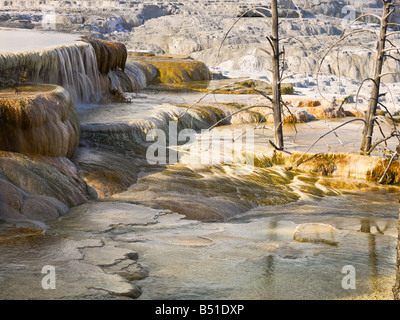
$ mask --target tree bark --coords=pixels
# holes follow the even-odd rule
[[[377,55],[375,64],[375,68],[373,80],[373,85],[370,98],[366,116],[366,123],[363,130],[363,135],[361,147],[361,153],[367,153],[371,148],[374,125],[378,103],[382,71],[384,59],[384,51],[385,47],[386,35],[388,24],[389,17],[388,15],[391,9],[391,0],[383,0],[384,5],[381,25],[380,32],[377,49]]]
[[[279,149],[283,149],[284,145],[283,138],[283,134],[281,110],[280,70],[280,52],[279,48],[278,15],[277,0],[271,0],[272,27],[272,46],[273,50],[272,63],[273,78],[272,85],[272,100],[274,135],[275,144]]]

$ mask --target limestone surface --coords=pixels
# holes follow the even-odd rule
[[[37,155],[57,157],[72,157],[78,145],[80,136],[80,125],[78,115],[75,107],[70,98],[69,94],[63,88],[49,85],[21,85],[18,90],[21,94],[17,93],[13,93],[13,89],[5,89],[0,91],[0,111],[1,115],[0,122],[0,133],[2,137],[0,144],[0,150],[32,155]]]
[[[78,176],[76,167],[66,158],[57,158],[45,157],[33,158],[18,153],[2,152],[0,154],[0,220],[21,220],[40,221],[44,222],[55,219],[67,213],[69,208],[86,202],[91,198],[87,187],[84,181]]]
[[[332,245],[338,245],[341,237],[341,232],[337,229],[330,225],[325,224],[321,223],[305,223],[297,226],[294,232],[294,240],[301,242],[305,242],[322,243]]]

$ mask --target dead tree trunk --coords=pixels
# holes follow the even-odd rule
[[[383,65],[384,61],[386,36],[387,32],[388,22],[392,5],[392,0],[383,0],[384,5],[383,8],[383,13],[381,21],[380,33],[377,48],[377,54],[375,66],[372,89],[366,116],[366,123],[364,127],[363,133],[363,137],[361,147],[361,152],[366,153],[371,149],[372,140],[374,125],[378,103],[381,79]]]
[[[275,144],[278,149],[282,150],[284,146],[283,139],[283,135],[281,109],[281,93],[280,86],[281,88],[280,79],[280,61],[279,38],[279,34],[278,29],[279,25],[278,20],[278,13],[277,0],[271,0],[272,27],[272,32],[271,45],[273,50],[272,55],[272,71],[273,75],[272,84],[272,102],[274,126],[274,136]]]

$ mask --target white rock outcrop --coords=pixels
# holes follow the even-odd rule
[[[297,226],[294,232],[294,240],[301,242],[322,243],[332,245],[338,245],[342,235],[341,231],[330,225],[321,223],[305,223]]]

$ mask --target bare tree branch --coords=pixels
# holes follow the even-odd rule
[[[381,22],[385,20],[394,12],[395,12],[395,8],[393,8],[393,9],[389,11],[386,15],[383,16]],[[395,4],[390,4],[393,5]]]
[[[380,102],[377,103],[384,108],[389,115],[390,119],[392,120],[392,124],[394,128],[394,130],[397,130],[396,122],[395,121],[391,113],[390,113],[388,109],[385,105]]]
[[[299,163],[296,167],[297,167],[311,160],[320,155],[325,154],[323,153],[318,153],[314,154],[310,157]],[[290,171],[293,168],[289,168]]]
[[[272,40],[270,36],[266,36],[266,38],[268,41],[272,49],[273,53],[274,56],[276,54]]]
[[[322,139],[329,134],[342,127],[350,123],[357,121],[361,121],[365,123],[366,122],[364,119],[360,118],[356,118],[348,121],[340,125],[326,133],[321,136],[305,151],[302,154],[292,165],[289,169],[290,170],[292,170],[296,165],[299,160],[303,158],[303,156],[307,153]]]
[[[258,47],[260,48],[255,49],[258,50],[260,50],[267,54],[271,57],[272,57],[272,54],[268,51],[266,49],[262,48]]]
[[[267,19],[269,19],[271,18],[267,16],[262,13],[263,12],[258,11],[258,9],[264,9],[266,8],[259,7],[255,7],[242,13],[239,17],[233,24],[229,29],[225,35],[222,41],[218,50],[218,57],[223,44],[230,32],[234,27],[243,17],[251,12],[255,12]],[[274,47],[272,46],[271,46],[272,48]]]
[[[379,181],[380,185],[382,183],[384,179],[387,174],[387,173],[391,166],[393,160],[397,154],[396,152],[394,153],[393,153],[391,157],[388,165],[384,172]]]
[[[399,26],[400,26],[400,24],[396,23],[390,23],[389,21],[388,25]]]
[[[400,31],[392,31],[394,32],[387,33],[386,36],[387,37],[398,34],[400,34]]]
[[[333,131],[334,136],[335,135],[338,140],[341,146],[342,144],[343,146],[343,143],[335,131]],[[332,131],[333,129],[330,125],[326,120],[325,118],[324,122]]]
[[[400,58],[393,57],[393,56],[389,54],[385,54],[384,57],[391,58],[396,61],[399,62],[400,62]]]
[[[189,147],[188,150],[190,150],[191,146],[193,146],[195,142],[199,141],[202,136],[206,133],[207,133],[220,124],[224,121],[241,112],[249,110],[253,108],[267,108],[272,109],[272,107],[268,106],[259,106],[255,105],[257,106],[250,106],[239,110],[219,120],[207,129],[202,132]]]
[[[393,104],[393,107],[395,110],[396,106],[393,94],[390,88],[385,82],[381,81],[381,84],[385,86],[387,89],[389,93]],[[378,103],[382,105],[390,115],[391,116],[392,116],[386,107],[382,103],[378,101]]]
[[[363,80],[360,85],[357,92],[356,97],[356,104],[355,108],[357,109],[358,105],[358,101],[359,93],[360,92],[362,87],[365,82],[370,80],[371,81],[375,83],[375,80],[371,78],[367,78]],[[370,99],[368,98],[366,99],[364,100],[366,100]]]
[[[390,139],[395,136],[397,136],[400,134],[396,131],[392,131],[387,137],[383,138],[380,140],[374,143],[371,147],[366,154],[369,155],[370,155],[375,148],[380,144]]]
[[[387,48],[383,50],[384,53],[396,50],[400,50],[400,47],[395,47],[393,48]]]
[[[382,78],[382,77],[393,74],[396,75],[399,73],[397,72],[387,72],[382,74],[381,73],[378,77]]]
[[[246,130],[240,134],[240,135],[233,139],[233,141],[235,141],[240,138],[249,131],[258,129],[259,126],[265,122],[269,121],[267,119],[267,118],[272,115],[274,114],[272,113],[268,113],[262,117],[257,124],[250,129]],[[265,126],[263,128],[269,129],[269,130],[273,131],[273,129],[274,128],[263,125]]]
[[[362,29],[360,30],[356,30],[349,33],[345,35],[338,40],[333,44],[332,44],[323,57],[320,63],[319,71],[322,65],[322,64],[329,52],[341,42],[350,36],[351,36],[357,33],[364,32],[371,32],[378,36],[376,32],[376,31],[368,29]]]
[[[213,93],[226,87],[228,87],[234,84],[236,84],[252,80],[251,78],[247,78],[247,79],[242,80],[231,83],[217,88],[210,91],[206,93],[198,100],[189,106],[181,115],[177,117],[177,120],[181,119],[184,115],[196,105],[204,99],[209,95]]]
[[[338,108],[339,111],[343,111],[343,106],[347,101],[348,99],[352,97],[356,97],[357,100],[360,96],[357,94],[350,94],[346,96],[341,103]],[[363,97],[361,97],[362,99],[366,100],[369,98]]]
[[[320,61],[318,68],[317,75],[317,79],[318,89],[321,96],[325,99],[326,99],[322,94],[320,91],[319,86],[319,74],[321,73],[321,69],[324,62],[329,53],[341,42],[343,41],[350,36],[361,32],[371,32],[377,35],[377,34],[374,30],[366,29],[362,29],[360,30],[356,30],[345,35],[340,37],[340,39],[339,39],[333,43],[325,53]]]
[[[252,89],[252,90],[258,93],[267,99],[272,103],[273,102],[272,98],[268,96],[268,95],[261,91],[257,89],[253,88]]]
[[[386,137],[380,124],[378,120],[379,119],[375,119],[374,123],[375,122],[377,124],[381,134],[383,138],[387,138]],[[387,143],[385,139],[384,143],[385,141],[385,145],[387,148]]]
[[[355,19],[344,28],[342,32],[341,36],[343,36],[345,32],[348,28],[359,20],[368,16],[371,16],[377,18],[380,22],[380,23],[382,22],[382,18],[379,16],[375,14],[364,14]]]

